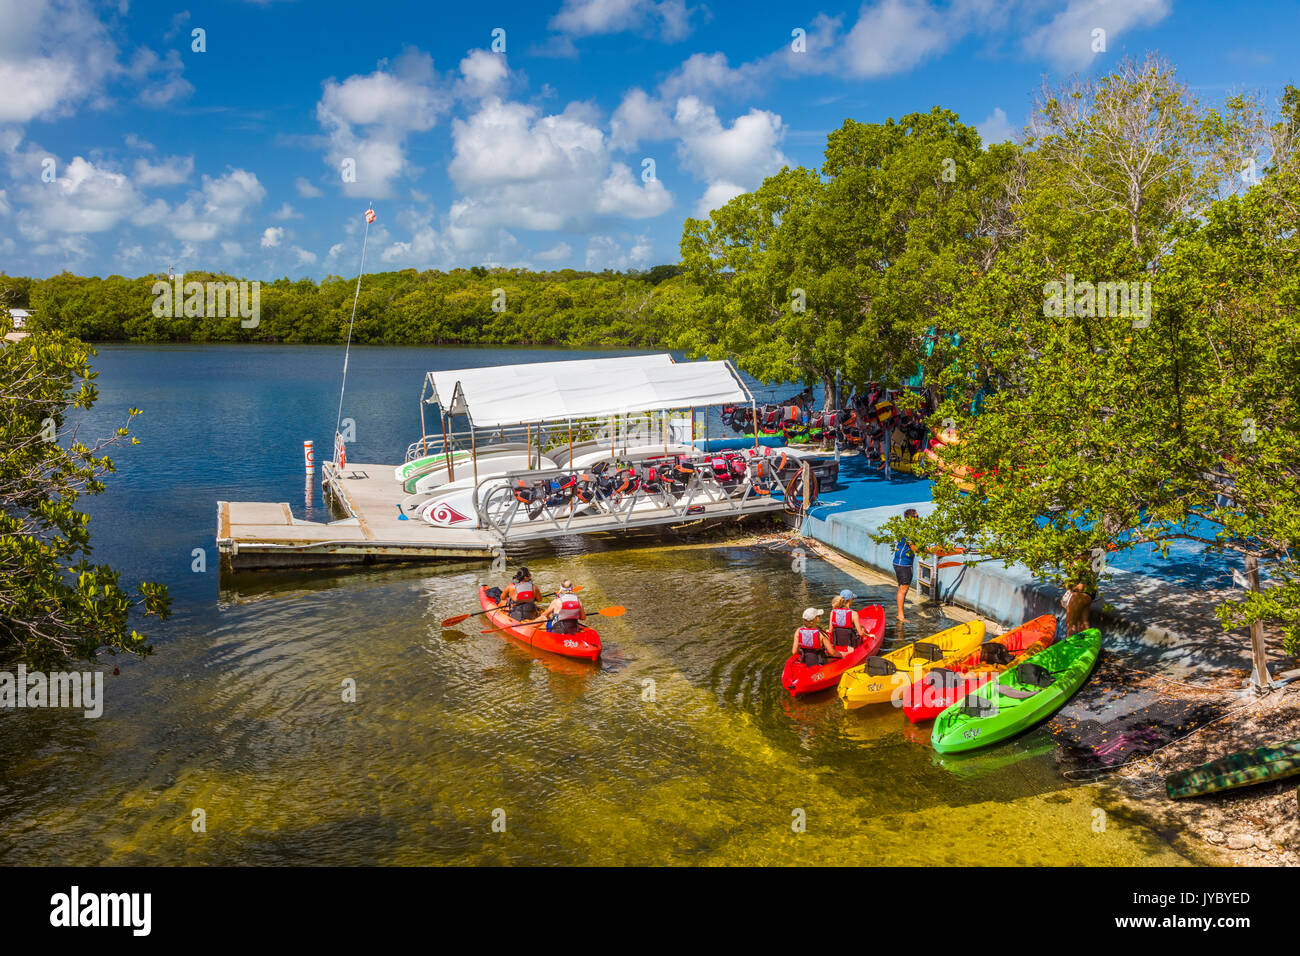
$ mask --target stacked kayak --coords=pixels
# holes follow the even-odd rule
[[[782,673],[782,684],[792,696],[826,690],[836,685],[845,671],[859,665],[877,652],[883,641],[885,625],[885,609],[879,605],[872,605],[857,610],[858,617],[869,634],[856,648],[836,645],[836,651],[847,652],[844,657],[832,659],[820,666],[811,667],[802,663],[800,654],[794,654],[788,659]]]
[[[1098,629],[1091,629],[1056,643],[1006,671],[946,709],[936,718],[931,739],[934,749],[941,753],[954,753],[976,749],[1005,740],[1045,720],[1066,703],[1090,675],[1100,655],[1101,637]]]
[[[854,708],[870,704],[889,702],[902,694],[910,684],[921,679],[933,668],[950,666],[976,652],[984,637],[985,627],[983,621],[973,621],[944,630],[924,641],[914,642],[880,657],[869,657],[860,665],[845,672],[840,679],[838,693],[846,708]]]
[[[497,604],[488,596],[486,586],[481,586],[479,591],[481,604],[488,619],[494,627],[505,628],[500,632],[532,648],[563,656],[594,661],[600,656],[602,647],[598,633],[595,629],[587,627],[572,635],[552,633],[546,629],[545,624],[521,624],[514,622],[505,609],[492,610]]]
[[[923,679],[910,685],[904,693],[903,710],[908,719],[914,723],[935,718],[950,706],[982,686],[994,677],[1045,649],[1053,642],[1057,625],[1055,616],[1048,613],[1019,626],[983,644],[970,656],[953,664],[951,668],[941,667],[930,670]]]

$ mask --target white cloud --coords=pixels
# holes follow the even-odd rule
[[[0,90],[0,122],[27,122],[38,117],[47,119],[68,114],[75,105],[100,93],[104,82],[116,68],[117,49],[87,0],[25,0],[0,4]]]
[[[140,85],[139,99],[144,105],[154,108],[160,108],[187,97],[193,92],[194,88],[182,75],[184,71],[184,63],[176,49],[169,50],[165,58],[161,58],[149,48],[138,48],[125,72]]]
[[[406,158],[406,142],[410,133],[432,129],[448,98],[436,87],[432,59],[426,54],[414,49],[404,52],[388,70],[382,66],[370,75],[354,75],[340,83],[332,79],[325,82],[322,98],[317,105],[317,119],[330,138],[325,160],[337,176],[346,158],[355,162],[355,182],[341,181],[345,194],[380,199],[394,195],[394,179],[416,173]]]
[[[883,0],[875,5],[864,4],[857,21],[846,38],[846,66],[851,75],[862,77],[877,77],[907,71],[932,55],[948,48],[964,31],[957,22],[959,11],[938,8],[923,0]]]
[[[345,247],[344,243],[337,243],[332,245],[328,251],[327,258],[331,260],[335,259],[343,252]]]
[[[710,184],[696,206],[693,214],[699,218],[706,218],[709,212],[722,206],[735,197],[744,193],[745,189],[733,183],[722,181],[718,181]]]
[[[665,99],[671,101],[687,95],[706,97],[717,93],[732,94],[747,91],[760,81],[765,70],[761,63],[744,63],[736,67],[731,67],[725,54],[718,52],[713,54],[695,53],[678,67],[660,84],[659,93]]]
[[[301,266],[305,265],[314,264],[317,260],[316,254],[295,245],[291,250],[295,255],[297,260],[297,264]]]
[[[272,213],[272,218],[283,220],[299,219],[303,218],[302,214],[297,211],[286,200],[279,209]]]
[[[193,156],[171,156],[154,165],[144,158],[138,159],[134,165],[134,178],[142,187],[175,185],[188,181],[193,173],[194,165]]]
[[[723,184],[754,188],[767,176],[790,162],[778,147],[786,131],[780,116],[769,111],[754,109],[736,118],[729,128],[723,125],[713,107],[692,96],[678,100],[675,118],[680,137],[678,152],[685,167],[713,186]]]
[[[17,218],[20,230],[28,239],[42,240],[54,233],[77,235],[102,232],[115,228],[144,205],[143,198],[125,174],[100,166],[80,156],[74,157],[68,164],[60,164],[55,157],[49,157],[38,145],[32,144],[24,151],[13,150],[9,157],[10,177],[15,181],[15,197],[28,208],[27,213]],[[42,180],[43,162],[54,158],[55,179],[49,182]],[[56,244],[54,250],[62,254],[87,248],[84,244]]]
[[[672,42],[683,38],[691,33],[690,18],[694,10],[686,6],[684,0],[566,0],[560,10],[550,21],[550,28],[566,35],[579,37],[617,33],[632,30],[646,29],[655,32],[663,41]]]
[[[657,178],[647,182],[635,180],[631,168],[621,163],[614,163],[610,174],[602,183],[597,198],[595,209],[599,213],[638,219],[660,215],[672,207],[673,198]]]
[[[1014,138],[1015,132],[1010,123],[1006,113],[1001,107],[996,107],[993,112],[980,123],[976,127],[986,148],[992,144],[1010,141]]]
[[[1038,28],[1025,38],[1024,47],[1027,52],[1045,57],[1062,69],[1077,70],[1086,68],[1097,54],[1093,50],[1093,29],[1105,30],[1107,49],[1115,49],[1116,40],[1121,33],[1136,28],[1154,25],[1169,15],[1171,6],[1168,0],[1126,0],[1120,3],[1109,0],[1070,0],[1065,9],[1056,15],[1051,22]]]
[[[610,145],[617,149],[633,149],[641,142],[671,138],[674,133],[672,120],[663,101],[649,96],[645,91],[639,88],[634,88],[626,93],[611,119]]]
[[[295,180],[295,187],[300,197],[307,198],[314,198],[322,196],[323,192],[304,177],[299,176]]]
[[[248,210],[261,202],[266,194],[255,173],[231,167],[227,173],[217,177],[203,176],[201,189],[189,192],[186,200],[167,212],[164,224],[174,237],[191,243],[212,240],[242,222]]]
[[[260,244],[262,248],[271,248],[278,247],[283,239],[285,230],[281,227],[267,227],[264,231],[261,237]]]
[[[459,68],[462,76],[461,91],[467,96],[478,99],[503,93],[509,73],[505,54],[494,53],[483,49],[472,50],[460,63]]]
[[[234,260],[242,258],[245,253],[241,244],[232,240],[223,240],[220,244],[220,248],[224,256],[229,260]]]
[[[639,218],[657,215],[671,207],[672,198],[660,182],[639,183],[625,164],[610,164],[607,142],[588,105],[571,103],[561,114],[543,115],[533,106],[490,98],[469,118],[452,122],[453,158],[447,170],[465,196],[456,207],[460,221],[451,223],[449,231],[461,230],[466,234],[503,225],[534,230],[581,228],[596,215],[618,215]]]

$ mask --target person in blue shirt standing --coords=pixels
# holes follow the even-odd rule
[[[915,555],[909,541],[905,537],[899,539],[895,546],[892,562],[898,584],[897,599],[898,623],[905,622],[905,599],[912,581]],[[915,509],[909,508],[904,513],[904,518],[915,518],[919,515]]]

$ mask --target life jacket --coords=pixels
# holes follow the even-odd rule
[[[560,596],[561,600],[560,607],[555,616],[557,620],[575,620],[579,619],[582,609],[581,605],[576,596],[571,593],[567,593]]]
[[[832,628],[836,628],[853,629],[852,610],[848,608],[838,608],[830,610],[830,624]]]
[[[821,634],[818,628],[801,627],[797,630],[801,649],[812,650],[821,648]]]
[[[532,579],[515,583],[515,600],[518,602],[533,602],[536,598],[536,592]]]

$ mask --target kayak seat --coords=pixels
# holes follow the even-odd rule
[[[1043,667],[1027,660],[1017,668],[1017,677],[1019,682],[1038,688],[1048,688],[1055,682],[1055,677],[1052,672]]]
[[[1041,692],[1041,688],[1036,688],[1032,690],[1024,690],[1006,685],[999,685],[997,692],[1006,697],[1021,700],[1032,698]]]
[[[921,659],[932,662],[941,660],[943,657],[943,650],[936,644],[919,641],[913,644],[911,655],[912,659]]]
[[[866,673],[870,676],[888,676],[894,674],[897,669],[893,662],[878,656],[868,657],[865,663],[865,667]]]
[[[1012,662],[1013,656],[1005,644],[998,642],[989,642],[982,644],[980,652],[980,661],[984,664],[1005,666]]]
[[[929,672],[928,677],[932,685],[937,688],[943,690],[954,688],[960,685],[964,680],[964,676],[957,673],[947,668],[934,668]]]
[[[963,713],[969,716],[977,718],[996,715],[998,708],[995,700],[976,694],[966,695],[960,706]]]

